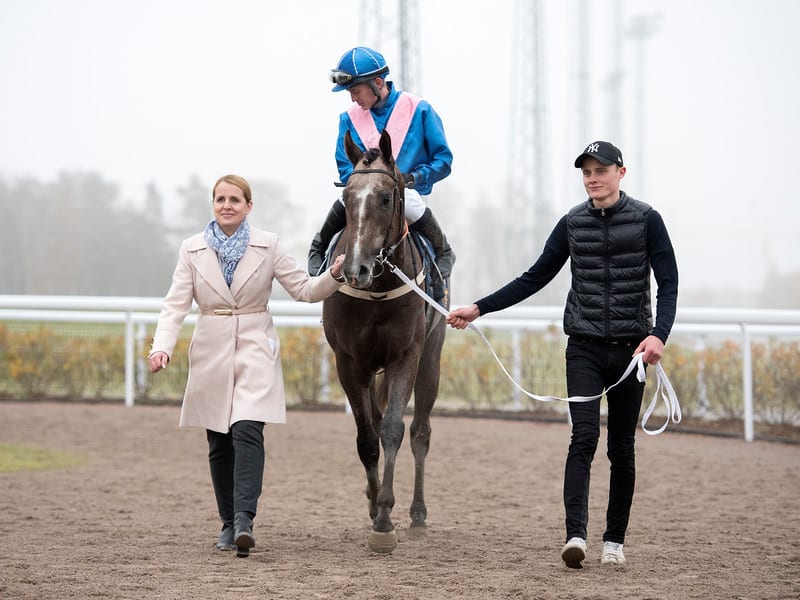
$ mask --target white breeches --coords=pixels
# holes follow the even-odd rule
[[[425,202],[416,190],[405,188],[405,216],[408,223],[412,224],[421,218],[427,207]]]

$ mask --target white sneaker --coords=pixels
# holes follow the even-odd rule
[[[625,563],[625,557],[623,551],[623,544],[609,541],[604,542],[601,558],[601,564],[615,564],[620,565]]]
[[[586,543],[584,539],[578,537],[574,537],[569,539],[562,549],[561,556],[567,567],[577,569],[582,568],[581,562],[586,558]]]

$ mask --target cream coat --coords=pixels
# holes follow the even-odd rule
[[[328,270],[318,277],[310,277],[280,245],[276,234],[251,228],[249,246],[236,268],[230,289],[225,282],[216,252],[209,248],[202,232],[182,242],[171,286],[165,298],[150,353],[162,351],[171,357],[185,318],[195,301],[200,311],[189,349],[189,373],[179,423],[181,427],[195,426],[226,433],[232,423],[242,420],[285,423],[284,385],[280,357],[280,343],[268,305],[275,278],[296,301],[317,302],[332,294],[339,286]],[[214,309],[231,309],[233,315],[214,315]]]

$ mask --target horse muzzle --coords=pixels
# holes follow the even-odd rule
[[[358,289],[366,289],[371,286],[375,278],[374,270],[375,265],[374,260],[371,264],[361,263],[349,264],[346,262],[343,266],[342,273],[347,284],[351,287]]]

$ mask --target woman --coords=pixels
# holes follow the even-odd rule
[[[210,471],[218,508],[224,526],[215,547],[221,550],[237,550],[237,556],[245,557],[255,544],[253,521],[261,492],[265,457],[263,431],[264,423],[285,423],[284,386],[279,352],[280,343],[268,306],[274,278],[295,300],[307,302],[321,301],[339,288],[342,260],[337,260],[328,272],[312,278],[281,247],[276,234],[251,228],[246,218],[252,208],[251,189],[246,180],[236,175],[226,175],[217,181],[212,191],[213,219],[203,232],[183,241],[171,286],[165,298],[149,356],[149,367],[154,374],[167,366],[186,317],[195,301],[200,310],[189,351],[189,374],[180,416],[179,427],[201,427],[207,430]]]

